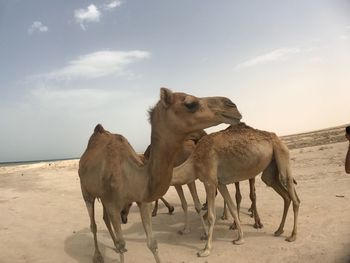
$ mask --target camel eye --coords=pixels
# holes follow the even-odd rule
[[[199,103],[197,102],[192,102],[190,103],[186,103],[184,104],[187,109],[192,112],[196,111],[199,107]]]

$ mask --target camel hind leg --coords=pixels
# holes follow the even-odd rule
[[[160,198],[164,204],[168,209],[168,213],[171,214],[174,212],[174,207],[168,203],[166,199],[163,197]]]
[[[238,239],[232,242],[235,244],[243,244],[244,242],[243,236],[243,232],[241,228],[239,217],[237,213],[236,212],[236,208],[233,202],[226,185],[220,184],[218,186],[219,193],[220,192],[223,197],[234,220],[235,225],[238,231]]]
[[[157,214],[158,208],[158,203],[159,199],[157,199],[156,201],[155,199],[155,204],[153,209],[152,211],[152,215],[154,218]]]
[[[293,230],[291,236],[285,240],[291,242],[296,239],[297,231],[298,214],[299,212],[300,200],[296,192],[294,185],[294,180],[292,176],[289,160],[290,160],[289,155],[289,151],[286,145],[282,142],[276,140],[273,147],[275,160],[276,160],[276,164],[279,172],[278,174],[279,182],[282,183],[282,188],[286,189],[290,198],[293,203],[294,221]]]
[[[251,208],[252,216],[253,216],[255,221],[254,228],[261,228],[263,227],[263,223],[262,225],[260,218],[258,214],[256,202],[256,196],[255,181],[255,177],[250,179],[249,178],[250,193],[250,197],[252,204],[251,203]]]
[[[120,213],[121,209],[119,205],[115,203],[115,200],[102,200],[102,202],[105,208],[106,214],[113,226],[115,232],[116,238],[115,246],[116,252],[120,254],[120,262],[124,263],[124,253],[128,251],[125,247],[125,241],[123,237],[121,226],[121,218]]]
[[[300,201],[298,197],[294,188],[293,179],[290,175],[287,182],[287,190],[282,184],[279,178],[279,172],[275,161],[272,161],[268,167],[264,170],[262,175],[262,179],[267,185],[271,187],[283,198],[284,202],[284,208],[281,222],[278,229],[275,232],[275,236],[279,236],[283,233],[284,229],[285,222],[288,212],[291,201],[293,201],[294,223],[293,230],[291,236],[286,239],[288,241],[292,241],[296,240],[297,228],[298,213]],[[290,168],[287,168],[287,172],[290,174]]]
[[[93,232],[94,240],[95,252],[93,258],[93,262],[96,263],[103,263],[104,261],[101,253],[98,247],[97,236],[97,226],[95,220],[95,210],[94,212],[95,197],[92,196],[87,193],[82,189],[83,198],[85,202],[88,212],[90,219],[90,227],[92,234]]]
[[[110,218],[109,217],[105,206],[103,203],[103,219],[108,230],[115,246],[117,246],[117,241],[111,226]]]

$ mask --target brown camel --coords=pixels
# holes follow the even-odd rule
[[[193,151],[197,142],[204,136],[208,134],[203,130],[200,130],[190,134],[186,139],[186,140],[182,146],[181,150],[179,151],[177,155],[174,163],[174,167],[176,167],[184,163]],[[181,186],[175,186],[177,192],[179,196],[181,201],[183,200],[187,201],[184,198],[183,191]],[[174,211],[174,207],[172,206],[162,197],[163,198],[160,198],[165,205],[168,209],[170,215]],[[154,208],[152,212],[152,216],[156,216],[157,215],[158,205],[158,199],[157,201],[156,199]],[[145,159],[149,159],[150,146],[149,145],[144,154]],[[192,188],[192,183],[188,186],[191,190]],[[182,202],[182,206],[185,211],[184,205]],[[187,203],[186,205],[186,211],[187,213]]]
[[[117,251],[120,255],[120,261],[124,262],[125,242],[121,229],[120,211],[125,205],[134,201],[138,204],[140,210],[142,222],[146,233],[148,247],[154,255],[156,262],[160,262],[158,254],[157,243],[152,234],[151,215],[151,202],[163,196],[169,188],[172,175],[175,157],[187,135],[192,132],[222,123],[238,124],[241,116],[236,106],[232,101],[224,97],[215,97],[199,98],[183,93],[174,93],[168,89],[160,88],[160,100],[150,112],[151,134],[151,150],[149,159],[145,164],[140,158],[128,142],[123,136],[106,131],[101,125],[97,125],[89,140],[87,148],[79,161],[79,173],[82,193],[89,214],[91,230],[94,236],[95,253],[93,258],[93,262],[104,262],[98,247],[97,236],[97,229],[94,216],[94,202],[96,198],[100,199],[104,208],[104,219]],[[112,222],[115,236],[111,227]]]
[[[206,135],[205,130],[201,130],[190,134],[186,139],[177,155],[174,163],[174,167],[175,167],[183,163],[188,158],[195,148],[195,144],[199,141],[199,139]],[[174,185],[175,188],[179,196],[182,206],[184,213],[185,221],[184,228],[178,231],[179,234],[184,234],[189,233],[188,212],[188,206],[183,192],[182,185]],[[195,204],[196,209],[199,214],[200,211],[200,203],[196,189],[195,182],[191,182],[187,184]],[[132,203],[127,205],[122,209],[121,214],[122,221],[125,225],[128,220],[128,216]],[[150,150],[152,145],[149,145],[143,155],[140,156],[144,162],[149,158]],[[174,207],[169,204],[162,196],[161,199],[168,209],[170,215],[174,211]],[[158,207],[158,198],[155,202],[154,208],[152,212],[152,216],[156,216]]]
[[[209,256],[212,245],[213,229],[216,217],[215,212],[215,193],[217,188],[228,205],[229,210],[236,223],[238,231],[238,239],[233,243],[240,244],[244,244],[243,234],[234,204],[231,198],[226,185],[236,182],[253,178],[262,171],[262,179],[267,185],[272,187],[284,200],[284,209],[282,219],[279,228],[275,233],[276,237],[282,234],[287,214],[291,201],[293,202],[294,220],[292,235],[285,240],[290,241],[295,241],[297,233],[297,225],[298,213],[300,201],[297,195],[293,184],[295,181],[292,176],[289,161],[289,153],[288,149],[280,139],[273,133],[258,130],[250,127],[241,122],[240,124],[229,127],[225,130],[207,135],[200,140],[192,154],[185,163],[174,169],[172,180],[171,184],[182,183],[187,183],[199,178],[204,184],[208,200],[208,221],[209,227],[206,231],[207,237],[207,242],[205,248],[198,252],[198,256]],[[192,180],[189,178],[192,174]]]

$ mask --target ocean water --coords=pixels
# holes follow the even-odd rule
[[[64,159],[57,159],[39,160],[24,161],[10,162],[0,162],[0,167],[10,166],[23,165],[31,164],[42,163],[47,163],[51,162],[60,161],[70,160],[79,159],[77,158],[66,158]]]

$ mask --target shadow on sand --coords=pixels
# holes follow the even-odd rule
[[[164,213],[160,213],[155,217],[152,218],[152,222],[154,235],[158,242],[160,251],[163,244],[186,247],[193,249],[194,254],[205,246],[205,241],[201,240],[202,228],[198,214],[192,211],[188,213],[191,232],[185,235],[178,234],[178,230],[182,229],[183,225],[183,214],[179,205],[176,208],[177,213],[170,215]],[[65,252],[79,263],[91,262],[94,253],[93,236],[88,227],[71,234],[65,241]],[[128,243],[132,242],[143,243],[147,247],[145,233],[141,221],[138,209],[134,209],[129,213],[134,222],[129,219],[129,223],[122,226],[123,234],[126,241],[126,246],[128,249]],[[99,248],[106,263],[113,262],[119,262],[119,255],[114,250],[113,243],[104,224],[98,226],[98,236]],[[228,229],[233,219],[225,220],[218,219],[221,214],[218,213],[216,224],[214,231],[214,239],[230,242],[237,237],[237,232],[233,230]],[[251,224],[242,224],[251,227],[251,231],[245,227],[244,234],[246,238],[252,238],[262,236],[271,236],[263,230],[255,230]],[[88,217],[85,223],[89,224]]]

